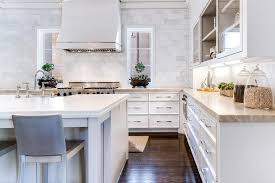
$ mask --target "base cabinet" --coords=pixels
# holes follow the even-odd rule
[[[247,121],[243,122],[238,121],[234,122],[219,122],[218,117],[212,117],[213,113],[209,113],[206,106],[201,105],[190,96],[188,96],[187,103],[187,122],[185,125],[185,134],[193,156],[200,174],[201,178],[204,183],[258,183],[275,182],[275,170],[274,166],[275,162],[275,132],[275,122],[260,122],[256,123]]]
[[[128,126],[131,131],[137,130],[140,132],[152,132],[156,131],[165,132],[165,130],[170,131],[177,131],[179,127],[180,119],[180,92],[130,92],[128,102]],[[121,93],[127,93],[125,92],[118,92]]]

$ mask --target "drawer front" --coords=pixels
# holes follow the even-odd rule
[[[188,99],[188,108],[191,109],[196,116],[197,120],[201,120],[200,121],[205,127],[209,133],[212,137],[212,138],[216,140],[217,128],[217,124],[213,117],[210,115],[203,109],[195,103],[192,99]]]
[[[202,180],[205,183],[216,183],[216,178],[211,171],[210,167],[207,164],[207,163],[204,158],[202,154],[201,158],[199,171],[201,172]]]
[[[196,116],[191,115],[194,113],[192,113],[190,108],[188,106],[187,109],[187,121],[190,126],[190,129],[191,127],[193,131],[195,136],[196,136],[199,141],[201,138],[201,130],[200,125],[196,118],[194,117]]]
[[[199,145],[197,137],[195,136],[193,131],[192,130],[191,126],[188,124],[187,123],[186,132],[186,137],[190,148],[196,164],[198,169],[202,168],[201,167],[201,154],[199,149]]]
[[[148,114],[148,102],[128,102],[128,114]]]
[[[149,95],[145,93],[131,93],[128,99],[128,101],[148,101],[149,97]]]
[[[202,129],[201,132],[201,139],[200,141],[201,145],[200,145],[202,149],[209,164],[209,168],[211,167],[214,172],[216,173],[216,156],[217,158],[216,151],[216,144],[212,141],[208,135],[205,130]]]
[[[179,93],[151,93],[153,94],[149,94],[149,100],[152,101],[179,101]]]
[[[149,127],[149,123],[148,116],[146,115],[139,115],[137,116],[133,115],[129,115],[128,118],[128,128],[147,128]]]
[[[203,111],[202,110],[201,116],[201,120],[202,122],[209,131],[212,136],[216,139],[217,129],[217,125],[215,121],[206,113]]]
[[[151,128],[179,128],[179,116],[177,115],[150,115],[150,119],[149,126]]]
[[[179,114],[179,102],[150,102],[150,114]]]

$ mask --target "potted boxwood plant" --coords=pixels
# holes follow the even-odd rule
[[[52,76],[52,72],[54,69],[54,64],[51,64],[47,63],[43,65],[41,69],[43,70],[44,74],[42,78],[38,79],[38,84],[40,87],[40,88],[42,87],[42,83],[45,82],[46,82],[45,87],[55,88],[58,83],[58,81],[53,77]]]
[[[149,83],[150,81],[151,83],[151,80],[148,75],[145,75],[141,73],[145,70],[145,67],[143,63],[141,62],[137,62],[136,66],[135,64],[135,69],[138,74],[135,76],[133,76],[129,79],[131,80],[130,84],[131,84],[133,88],[138,87],[142,87],[146,88]]]
[[[227,83],[224,82],[220,83],[218,87],[220,90],[220,94],[224,96],[230,97],[234,97],[233,96],[234,85],[233,82]]]

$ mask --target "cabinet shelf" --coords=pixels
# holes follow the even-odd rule
[[[209,32],[203,39],[202,41],[204,42],[207,41],[215,41],[216,39],[216,28],[215,28]]]
[[[234,9],[233,5],[235,2],[239,2],[239,0],[230,0],[224,7],[221,11],[221,13],[225,13],[228,9],[233,7]]]
[[[226,28],[224,32],[239,32],[240,30],[239,31],[240,25],[240,21],[236,22],[227,28]],[[234,31],[234,29],[239,29],[236,31]]]

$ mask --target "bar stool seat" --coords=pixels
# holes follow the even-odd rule
[[[12,117],[14,125],[18,151],[19,161],[18,183],[23,183],[24,177],[25,171],[24,173],[26,163],[36,163],[39,170],[41,165],[43,166],[43,172],[42,176],[38,176],[37,175],[37,180],[40,181],[40,177],[42,177],[42,183],[48,183],[48,163],[61,163],[62,174],[62,180],[59,182],[66,183],[67,179],[67,160],[70,159],[84,148],[84,141],[80,140],[65,140],[63,123],[61,115],[28,116],[13,115]]]
[[[65,141],[66,147],[66,159],[69,160],[82,150],[84,147],[84,140],[67,140]],[[32,156],[26,155],[25,158],[25,162],[28,163],[51,163],[62,162],[62,156],[60,155],[42,156]]]
[[[14,141],[0,141],[0,157],[6,154],[11,151],[16,149],[16,142]]]

